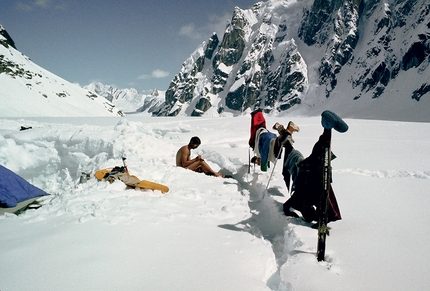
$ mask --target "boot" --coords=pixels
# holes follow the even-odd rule
[[[272,129],[277,130],[279,135],[282,135],[286,131],[283,125],[277,122],[273,125]]]
[[[273,125],[273,129],[278,131],[279,135],[281,135],[287,132],[292,135],[294,131],[295,132],[299,132],[300,130],[300,129],[293,121],[289,121],[289,122],[286,129],[282,124],[281,124],[277,122]]]
[[[295,122],[290,121],[288,124],[287,129],[287,133],[288,131],[291,135],[294,132],[299,132],[300,130],[300,128],[295,124],[293,123]]]

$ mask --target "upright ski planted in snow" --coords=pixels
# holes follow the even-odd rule
[[[328,221],[328,199],[330,190],[331,176],[331,130],[327,130],[326,133],[328,135],[324,142],[322,147],[323,155],[322,174],[321,178],[322,178],[321,188],[319,202],[318,232],[317,259],[319,261],[323,261],[325,256],[326,236],[329,235],[329,230],[327,225]]]

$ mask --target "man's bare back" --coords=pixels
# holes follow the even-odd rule
[[[187,161],[188,159],[189,161],[191,152],[187,145],[183,145],[178,151],[176,155],[176,166],[187,168],[183,165],[182,159],[183,161],[183,156],[184,158],[185,156]]]

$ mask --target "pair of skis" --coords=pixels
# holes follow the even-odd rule
[[[318,233],[317,254],[317,261],[323,261],[325,256],[326,240],[326,236],[329,235],[328,220],[328,215],[329,197],[331,181],[331,129],[326,134],[328,135],[324,140],[322,147],[322,151],[323,159],[321,177],[322,180],[319,201]]]

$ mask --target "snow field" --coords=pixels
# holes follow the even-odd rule
[[[125,118],[17,119],[0,119],[0,163],[51,194],[42,200],[44,206],[17,216],[9,214],[0,218],[0,289],[5,290],[68,290],[372,290],[423,290],[428,284],[427,275],[430,266],[424,255],[430,251],[425,239],[430,233],[428,211],[430,178],[428,148],[428,124],[355,120],[347,120],[351,130],[344,134],[333,133],[332,148],[337,157],[333,162],[333,184],[343,220],[330,224],[331,232],[327,239],[326,260],[318,263],[315,256],[317,239],[315,230],[301,220],[284,217],[281,206],[289,197],[281,176],[281,161],[277,165],[266,192],[266,186],[273,167],[265,173],[253,167],[248,171],[249,116],[232,118],[150,118],[144,114]],[[171,189],[166,195],[156,191],[126,189],[121,181],[111,184],[93,179],[79,185],[80,172],[94,173],[97,169],[121,165],[121,156],[126,156],[129,171],[140,178],[164,184]],[[208,153],[207,161],[215,170],[234,175],[232,180],[205,176],[174,166],[176,151],[194,135],[201,137],[202,144],[192,155]],[[322,130],[319,118],[297,118],[292,119],[302,130],[294,134],[295,146],[307,157]],[[290,118],[270,116],[266,118],[268,129],[277,121],[286,124]],[[20,125],[33,126],[31,130],[19,131]]]

